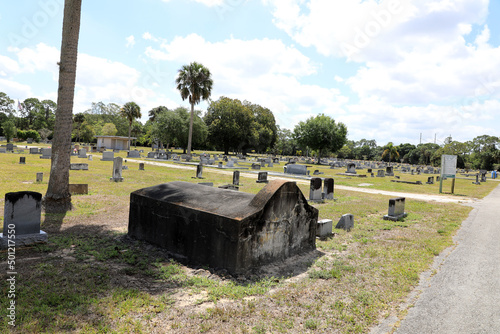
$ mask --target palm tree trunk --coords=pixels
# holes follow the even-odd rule
[[[187,154],[190,155],[191,155],[192,139],[193,126],[194,112],[194,103],[191,103],[191,108],[190,121],[188,139]]]
[[[65,0],[61,50],[61,56],[59,66],[59,81],[57,107],[52,148],[51,165],[50,176],[47,191],[44,200],[46,212],[65,212],[71,208],[71,195],[69,191],[69,174],[71,151],[72,114],[73,108],[79,35],[81,11],[81,0]]]
[[[128,151],[130,151],[130,147],[131,135],[131,123],[132,125],[131,121],[129,124],[128,139]]]

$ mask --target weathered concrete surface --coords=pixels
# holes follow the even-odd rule
[[[132,237],[150,242],[165,248],[176,257],[192,264],[208,265],[214,268],[223,268],[232,273],[239,273],[278,260],[284,259],[297,253],[315,249],[316,226],[318,210],[309,205],[300,190],[294,182],[276,180],[269,183],[256,195],[229,190],[202,186],[185,182],[172,182],[134,191],[131,196],[128,234]]]

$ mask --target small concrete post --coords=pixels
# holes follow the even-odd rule
[[[203,170],[203,166],[204,165],[200,164],[198,166],[197,164],[196,178],[200,179],[204,178],[202,176]]]

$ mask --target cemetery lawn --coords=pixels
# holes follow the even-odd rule
[[[389,197],[335,189],[335,201],[313,205],[319,209],[319,217],[333,219],[335,225],[342,214],[354,214],[354,229],[349,232],[334,230],[334,235],[317,241],[317,251],[294,257],[283,263],[268,266],[249,275],[230,277],[226,272],[185,266],[171,259],[159,248],[126,237],[130,193],[138,189],[170,181],[213,182],[216,186],[231,183],[233,176],[205,167],[202,180],[193,179],[196,170],[176,169],[146,164],[144,171],[138,171],[138,163],[129,160],[121,183],[110,182],[112,162],[100,161],[97,154],[92,161],[73,157],[72,162],[89,163],[89,171],[70,171],[70,183],[88,183],[89,195],[73,195],[74,210],[60,215],[42,215],[42,229],[49,234],[49,243],[16,250],[16,328],[11,332],[22,333],[61,332],[96,333],[227,333],[365,333],[380,320],[390,315],[402,317],[407,310],[398,307],[418,283],[420,273],[428,269],[435,256],[453,244],[452,238],[472,208],[457,204],[406,200],[407,218],[398,222],[384,221],[382,217],[387,211]],[[4,197],[6,192],[29,190],[45,194],[51,162],[29,154],[0,154],[0,215],[3,224]],[[436,185],[410,185],[391,183],[392,177],[339,179],[335,174],[344,170],[325,170],[332,174],[336,184],[356,186],[362,183],[371,183],[375,189],[437,194]],[[477,186],[457,179],[456,191],[457,197],[482,198],[498,184],[492,180]],[[242,174],[240,191],[256,193],[265,185],[254,183],[258,176]],[[7,305],[6,254],[3,250],[0,304]],[[0,332],[6,332],[11,329],[6,316],[6,306],[1,308]],[[34,183],[36,172],[44,172],[43,183]],[[299,183],[300,188],[307,198],[310,186]],[[19,165],[19,156],[26,156],[26,165]],[[264,169],[282,171],[282,165]],[[425,182],[429,174],[414,177]]]

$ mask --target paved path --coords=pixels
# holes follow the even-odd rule
[[[500,333],[500,185],[484,199],[474,204],[474,209],[465,221],[455,238],[455,245],[437,257],[431,270],[421,276],[420,286],[415,290],[416,294],[420,294],[414,307],[409,309],[408,315],[400,324],[397,334],[438,334]],[[398,319],[388,319],[370,333],[385,333],[390,332],[391,327]],[[432,271],[437,271],[436,275],[431,275]]]
[[[447,203],[472,203],[476,201],[472,198],[441,195],[418,194],[410,193],[394,192],[381,190],[364,188],[347,186],[335,185],[335,189],[374,194],[378,194],[395,197],[404,197],[408,199],[414,199],[424,201],[433,201]],[[185,169],[196,170],[196,166],[180,164],[165,163],[151,160],[137,160],[128,158],[129,162],[143,163],[153,165],[177,169]],[[304,177],[299,177],[295,178],[291,176],[273,176],[271,172],[268,178],[269,180],[276,179],[283,179],[295,181],[301,184],[309,185],[309,180],[304,180]],[[227,175],[232,175],[233,170],[206,167],[211,172]],[[258,171],[240,170],[242,178],[251,174],[257,174]]]

